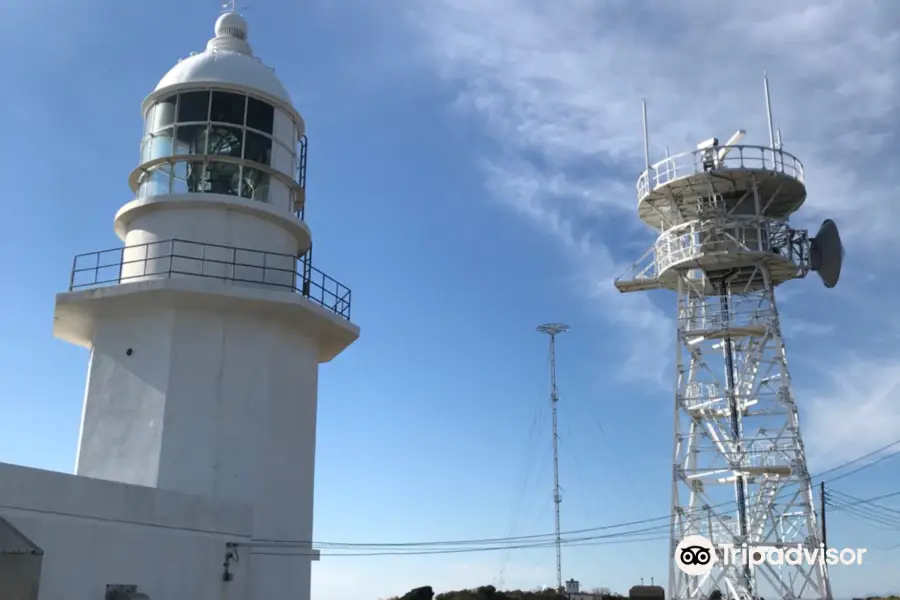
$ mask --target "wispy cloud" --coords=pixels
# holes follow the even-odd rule
[[[888,359],[871,360],[854,357],[844,362],[841,369],[833,371],[818,394],[811,394],[804,404],[805,410],[803,430],[817,435],[807,436],[806,446],[815,470],[823,470],[840,463],[849,457],[854,458],[886,445],[900,438],[900,362]]]
[[[670,357],[671,319],[645,296],[619,296],[610,282],[641,251],[621,245],[624,236],[650,243],[650,233],[637,234],[634,182],[643,162],[639,99],[649,98],[652,156],[661,159],[666,145],[679,152],[712,135],[726,137],[737,128],[749,129],[747,143],[768,143],[761,73],[769,70],[776,124],[782,131],[786,148],[805,164],[810,197],[797,222],[814,229],[825,216],[837,219],[848,244],[876,262],[878,245],[892,238],[900,211],[887,151],[897,146],[895,101],[900,63],[900,8],[891,3],[863,0],[727,3],[704,0],[664,3],[636,0],[572,0],[562,9],[554,3],[525,0],[426,0],[409,10],[409,24],[420,34],[436,72],[459,90],[461,103],[479,117],[504,148],[497,156],[487,156],[486,181],[500,201],[558,239],[569,251],[586,282],[582,289],[610,315],[611,324],[636,340],[627,374],[636,377],[649,370],[633,368],[644,360]],[[861,420],[830,423],[847,431],[868,426]]]
[[[790,316],[782,326],[783,332],[788,335],[803,335],[820,336],[834,333],[836,327],[832,324],[824,324],[816,323]]]

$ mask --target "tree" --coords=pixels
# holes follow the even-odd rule
[[[434,592],[432,586],[424,586],[417,588],[411,590],[400,598],[399,600],[434,600]]]

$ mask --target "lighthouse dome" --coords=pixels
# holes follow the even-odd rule
[[[290,105],[291,101],[289,94],[272,69],[263,64],[259,59],[253,56],[247,37],[248,28],[245,19],[235,12],[228,12],[219,17],[215,25],[215,37],[209,40],[206,50],[182,60],[164,76],[156,87],[156,91],[175,86],[181,87],[187,84],[203,84],[237,86],[260,92]]]

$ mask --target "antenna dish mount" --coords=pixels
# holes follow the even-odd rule
[[[810,269],[816,271],[827,288],[834,288],[840,277],[845,252],[837,226],[831,219],[826,219],[822,224],[816,236],[810,240]]]

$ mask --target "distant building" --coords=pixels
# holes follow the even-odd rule
[[[628,596],[630,600],[665,600],[665,592],[663,587],[654,585],[647,586],[645,585],[637,585],[630,588]]]
[[[573,579],[571,579],[565,582],[565,593],[568,599],[569,600],[598,600],[603,595],[595,592],[580,591],[580,582]]]

